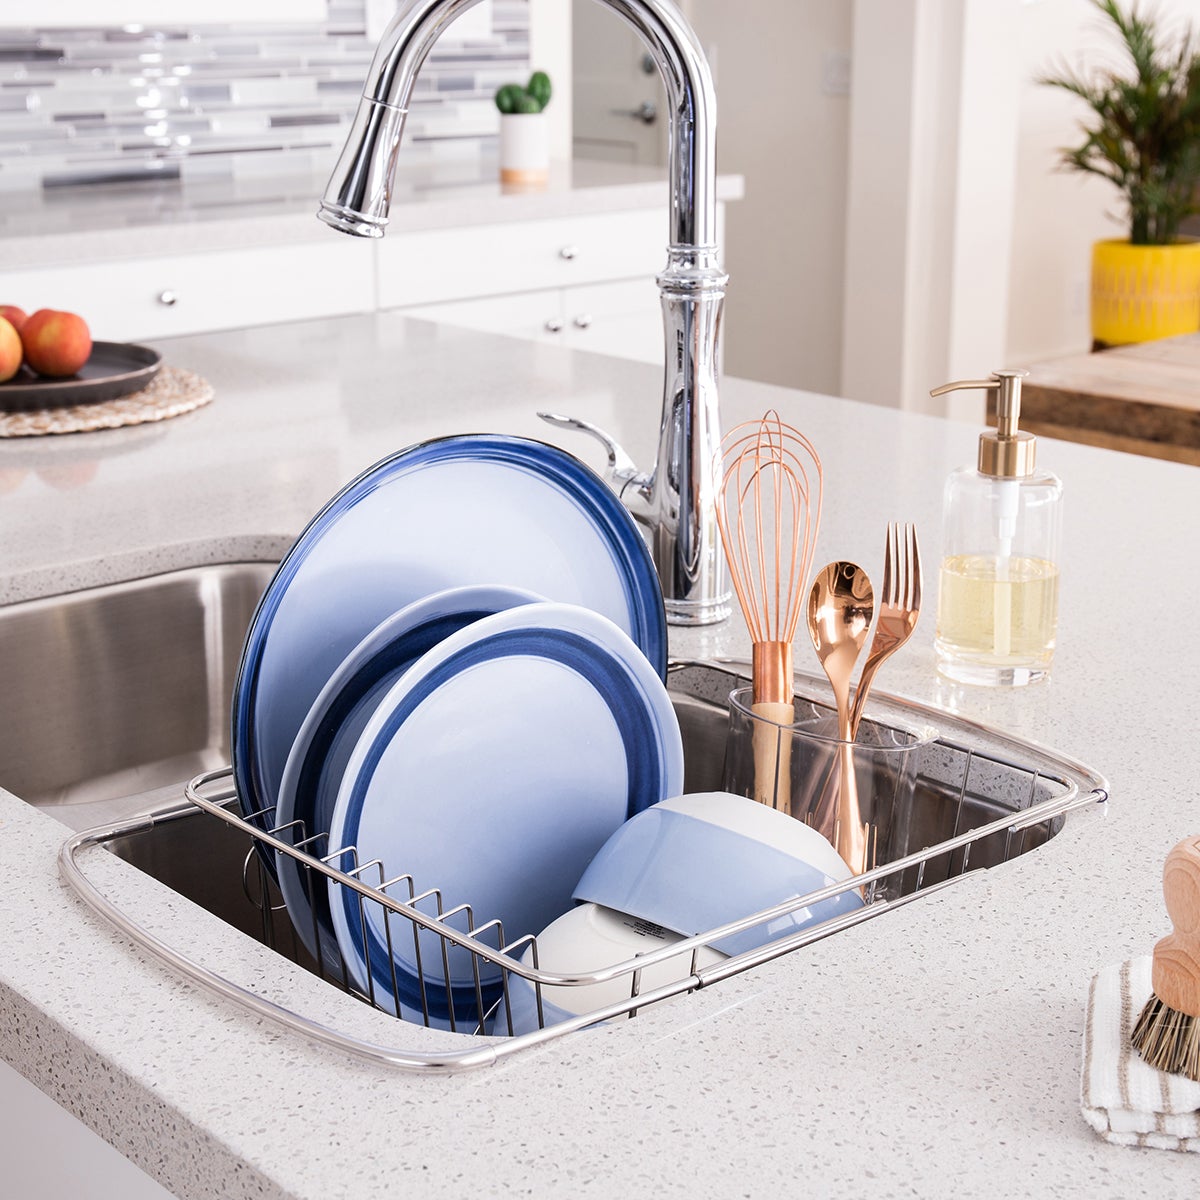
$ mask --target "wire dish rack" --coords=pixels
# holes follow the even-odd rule
[[[632,1016],[652,1005],[714,984],[946,887],[971,871],[993,867],[1034,849],[1059,832],[1068,813],[1107,801],[1107,781],[1087,767],[1030,743],[913,702],[881,696],[868,713],[869,720],[933,723],[939,734],[922,749],[913,799],[878,865],[860,875],[591,973],[567,974],[541,969],[536,938],[526,931],[511,931],[406,875],[390,875],[384,863],[358,861],[353,848],[330,847],[303,831],[270,829],[270,813],[241,816],[230,767],[200,775],[186,786],[184,802],[143,817],[73,835],[60,851],[60,873],[89,906],[123,933],[204,987],[327,1045],[370,1060],[413,1071],[458,1071],[478,1067],[579,1029]],[[320,935],[300,939],[263,860],[263,849],[295,860],[309,888],[347,888],[357,899],[359,917],[383,929],[387,947],[411,946],[420,979],[451,988],[451,955],[459,961],[453,977],[461,987],[461,962],[468,956],[476,999],[468,1021],[452,1012],[440,1026],[458,1034],[451,1049],[428,1051],[364,1040],[239,985],[134,920],[90,879],[83,865],[89,851],[101,847],[135,863],[268,946],[366,1003],[400,1017],[398,985],[359,987],[341,955],[324,954]],[[676,662],[667,679],[684,738],[688,791],[719,790],[729,692],[747,679],[744,664]],[[619,981],[620,999],[567,1019],[543,1000],[545,989],[585,987]],[[777,920],[790,931],[762,946],[712,963],[702,957],[708,944]],[[800,930],[783,918],[856,888],[867,901],[861,908]],[[538,1028],[512,1036],[513,989],[520,989],[536,1006]],[[798,674],[796,694],[818,699],[819,681]],[[674,963],[669,982],[642,986],[654,967]],[[500,998],[485,995],[484,977],[499,975]],[[422,982],[419,1019],[435,1025]],[[180,861],[191,863],[191,881],[177,878]],[[223,849],[209,862],[200,849],[210,843]],[[410,1014],[394,1028],[411,1030]]]

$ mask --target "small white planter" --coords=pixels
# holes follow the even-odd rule
[[[544,113],[500,114],[500,180],[505,184],[538,185],[547,183],[549,173],[549,158],[547,125]]]

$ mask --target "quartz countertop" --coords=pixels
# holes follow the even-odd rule
[[[1194,468],[1047,440],[1040,458],[1066,480],[1066,515],[1059,647],[1051,681],[1012,691],[953,688],[935,674],[932,636],[942,480],[951,468],[974,460],[977,429],[965,424],[727,378],[721,387],[725,425],[775,407],[813,439],[825,462],[826,504],[817,562],[848,557],[879,573],[885,522],[913,519],[921,530],[929,603],[912,642],[884,667],[878,686],[1030,738],[1089,764],[1111,779],[1108,810],[1076,813],[1046,846],[879,919],[621,1024],[561,1039],[492,1067],[452,1077],[414,1076],[343,1056],[196,988],[98,921],[59,879],[55,858],[67,828],[8,793],[0,793],[0,1055],[179,1196],[697,1195],[1194,1197],[1197,1165],[1185,1155],[1107,1146],[1084,1125],[1078,1104],[1081,1035],[1088,982],[1103,965],[1146,952],[1168,927],[1160,893],[1161,861],[1177,839],[1200,828],[1196,621],[1161,622],[1148,613],[1147,585],[1177,601],[1199,584],[1200,474]],[[539,407],[571,413],[611,430],[640,463],[652,456],[659,423],[661,372],[645,365],[381,314],[160,341],[166,361],[201,373],[217,392],[208,407],[157,426],[0,443],[0,601],[6,602],[203,563],[279,558],[311,515],[355,473],[404,445],[435,435],[491,429],[558,442],[600,466],[598,447],[537,422]],[[117,859],[95,854],[89,870],[130,912],[231,976],[380,1041],[396,1024],[284,964]],[[746,629],[737,618],[713,628],[671,631],[674,652],[699,657],[747,653]],[[454,1036],[411,1028],[413,1049],[443,1046]],[[796,665],[817,669],[806,644]]]
[[[303,176],[178,185],[124,184],[53,189],[15,199],[0,215],[0,244],[6,269],[65,265],[81,261],[112,260],[329,240],[329,228],[314,217],[328,179]],[[399,230],[416,231],[657,207],[668,211],[668,187],[664,168],[581,160],[553,163],[546,186],[524,187],[501,184],[494,155],[416,164],[398,163],[392,197],[392,225]],[[742,177],[725,174],[717,178],[717,199],[734,201],[743,195]]]

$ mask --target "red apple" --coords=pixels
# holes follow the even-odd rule
[[[19,332],[27,319],[27,315],[25,311],[17,306],[0,304],[0,316],[8,320],[14,327]]]
[[[10,321],[0,315],[0,383],[13,379],[20,367],[23,353],[21,339],[16,328]]]
[[[20,333],[26,361],[32,369],[43,376],[64,377],[73,375],[88,361],[93,343],[86,322],[76,314],[57,310],[41,309],[29,316]]]

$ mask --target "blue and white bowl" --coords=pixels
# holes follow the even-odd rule
[[[657,803],[623,824],[594,857],[574,890],[574,900],[600,904],[690,937],[850,878],[850,869],[823,835],[798,820],[745,797],[721,791],[680,796]],[[815,905],[715,941],[712,946],[731,956],[862,907],[862,897],[852,888]]]
[[[551,924],[538,936],[539,968],[559,974],[586,975],[852,878],[849,868],[826,839],[805,824],[743,796],[716,792],[679,796],[650,806],[621,825],[594,856],[573,893],[578,906]],[[863,900],[853,887],[817,903],[710,942],[699,954],[697,968],[756,948],[800,930],[861,908]],[[603,983],[542,988],[543,1020],[547,1026],[631,997],[630,974]],[[513,975],[508,982],[514,1034],[538,1028],[535,990],[529,980]],[[684,951],[642,971],[640,994],[691,974],[692,952]],[[507,1011],[501,1006],[492,1030],[498,1035],[507,1034]],[[531,953],[522,962],[532,967]]]

